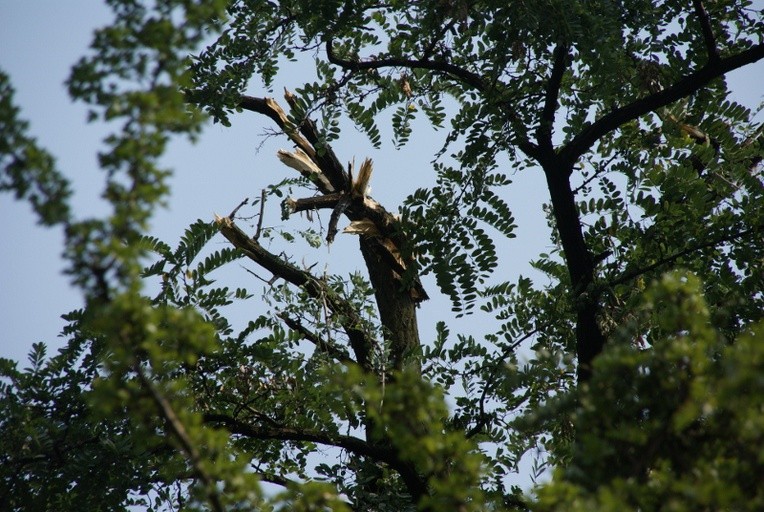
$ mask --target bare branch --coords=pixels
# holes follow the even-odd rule
[[[260,209],[255,234],[253,238],[257,241],[259,239],[262,231],[262,226],[264,215],[264,208],[266,200],[266,193],[265,189],[261,189],[261,194]],[[233,215],[230,216],[230,218],[233,219]]]
[[[238,206],[233,209],[229,215],[229,218],[234,219],[236,214],[241,208],[247,204],[248,204],[249,200],[248,198],[243,199]]]
[[[353,197],[348,193],[342,195],[336,204],[330,217],[330,221],[328,226],[326,238],[327,243],[331,244],[333,242],[338,231],[337,225],[340,217],[350,205]]]
[[[288,198],[287,203],[290,213],[297,213],[305,211],[324,209],[333,209],[344,195],[343,193],[334,193],[306,198],[296,199]]]

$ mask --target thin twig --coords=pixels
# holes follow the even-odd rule
[[[303,338],[312,343],[321,351],[325,353],[334,359],[346,365],[350,364],[354,362],[345,351],[306,328],[300,321],[291,317],[283,311],[276,314],[289,328],[300,334]]]
[[[479,402],[480,406],[479,422],[465,435],[468,439],[481,432],[487,423],[487,418],[485,412],[485,402],[489,389],[493,387],[493,383],[498,370],[508,356],[522,343],[537,333],[540,329],[536,328],[526,333],[503,350],[499,358],[493,361],[493,367],[484,385]]]
[[[623,284],[660,267],[671,263],[684,256],[693,252],[697,251],[736,239],[763,230],[764,226],[759,226],[736,233],[719,237],[710,241],[694,245],[678,252],[661,259],[651,264],[633,271],[626,272],[619,277],[608,282],[606,286],[611,288],[620,284]]]

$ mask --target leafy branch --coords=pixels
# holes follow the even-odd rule
[[[628,122],[689,96],[705,87],[709,82],[730,72],[764,58],[764,44],[758,44],[744,51],[723,59],[709,61],[706,65],[694,72],[679,79],[671,86],[612,111],[585,128],[558,152],[559,160],[564,163],[566,167],[571,169],[574,162],[594,145],[596,141]]]

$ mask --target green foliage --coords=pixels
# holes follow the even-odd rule
[[[68,219],[70,214],[68,200],[71,194],[69,183],[55,168],[55,161],[51,155],[37,146],[36,141],[27,135],[28,124],[19,118],[19,109],[13,103],[14,92],[7,75],[0,70],[0,191],[13,191],[15,198],[29,201],[41,224],[48,226],[64,222]]]
[[[30,203],[42,224],[63,226],[66,272],[83,295],[84,309],[67,314],[66,347],[49,359],[43,344],[33,345],[27,369],[0,359],[0,508],[10,510],[124,509],[133,506],[154,510],[486,510],[761,509],[762,422],[760,405],[764,298],[764,189],[761,176],[762,130],[755,113],[731,100],[724,74],[764,57],[762,16],[748,1],[692,2],[666,1],[412,2],[109,0],[115,20],[95,33],[90,52],[75,65],[67,85],[72,97],[89,105],[91,118],[112,128],[98,157],[104,176],[103,198],[112,210],[103,218],[77,218],[69,207],[70,185],[21,119],[7,75],[0,74],[0,189]],[[318,274],[297,251],[323,245],[320,229],[266,228],[242,235],[233,218],[191,224],[175,247],[149,235],[151,215],[167,202],[169,172],[161,159],[174,136],[200,137],[207,118],[226,126],[245,108],[274,120],[322,174],[334,173],[334,190],[304,199],[332,211],[364,226],[360,244],[366,271]],[[391,132],[393,147],[416,143],[422,125],[444,130],[444,146],[434,157],[433,184],[410,192],[397,219],[347,181],[344,158],[333,150],[345,118],[355,124],[377,148]],[[513,172],[544,172],[550,203],[544,207],[551,234],[548,249],[530,262],[534,278],[500,275],[514,260],[513,250],[501,252],[519,229],[505,193]],[[305,74],[284,114],[262,98],[244,98],[254,77],[271,89],[284,68],[294,65]],[[416,308],[430,275],[455,314],[439,313],[433,333],[417,331]],[[256,294],[231,282],[243,259],[274,277]],[[275,178],[264,197],[315,189],[307,178]],[[468,331],[457,333],[453,316],[474,315]],[[285,222],[296,202],[290,197],[281,206]],[[259,482],[284,488],[266,497]],[[217,246],[218,230],[234,245]]]
[[[635,509],[690,510],[759,510],[764,502],[758,478],[762,471],[762,427],[759,401],[763,355],[764,323],[753,324],[730,345],[713,326],[698,279],[690,274],[668,274],[645,292],[640,314],[656,318],[658,326],[651,334],[651,350],[645,350],[630,344],[633,334],[627,326],[617,334],[623,341],[609,348],[597,361],[597,371],[591,383],[581,390],[580,407],[574,414],[578,434],[570,465],[557,470],[554,481],[539,490],[538,510],[631,510]]]

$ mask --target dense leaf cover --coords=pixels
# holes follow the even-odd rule
[[[760,510],[764,505],[762,378],[764,359],[764,134],[755,113],[732,100],[724,76],[764,58],[764,12],[754,1],[416,1],[110,0],[115,22],[95,33],[91,52],[74,66],[68,84],[71,97],[88,105],[91,119],[114,127],[99,158],[111,211],[107,218],[79,218],[69,205],[71,184],[28,132],[7,75],[0,73],[0,189],[30,202],[43,225],[63,228],[68,275],[84,295],[86,308],[66,314],[68,346],[51,358],[35,344],[28,368],[0,360],[0,509],[20,510],[122,510],[134,504],[152,510],[716,510]],[[234,116],[263,116],[295,150],[278,152],[280,160],[297,172],[221,218],[191,224],[175,248],[149,235],[150,216],[167,201],[169,171],[159,164],[172,135],[201,136],[207,121],[229,126]],[[443,149],[434,156],[432,186],[411,191],[397,216],[368,195],[371,161],[354,167],[334,151],[342,123],[352,121],[377,148],[390,128],[397,146],[416,142],[418,119],[445,132]],[[498,242],[515,237],[516,222],[504,193],[514,172],[544,173],[552,249],[531,263],[549,277],[542,283],[502,277]],[[358,273],[319,275],[307,262],[311,254],[277,254],[265,240],[302,237],[313,249],[332,242],[341,220],[359,239]],[[268,198],[281,198],[286,226],[297,212],[324,219],[300,232],[236,223],[244,205],[261,218]],[[280,101],[247,94],[257,79],[268,89],[290,59],[315,70]],[[212,272],[243,263],[272,276],[261,293],[218,285]],[[437,324],[434,341],[419,335],[418,305],[438,293],[453,305]],[[497,319],[482,336],[453,332],[448,318],[478,311]],[[251,305],[245,329],[238,329],[225,308],[241,301]],[[528,475],[518,475],[520,461],[541,450]],[[551,468],[551,480],[529,490],[527,483]],[[264,494],[261,481],[283,488]]]

